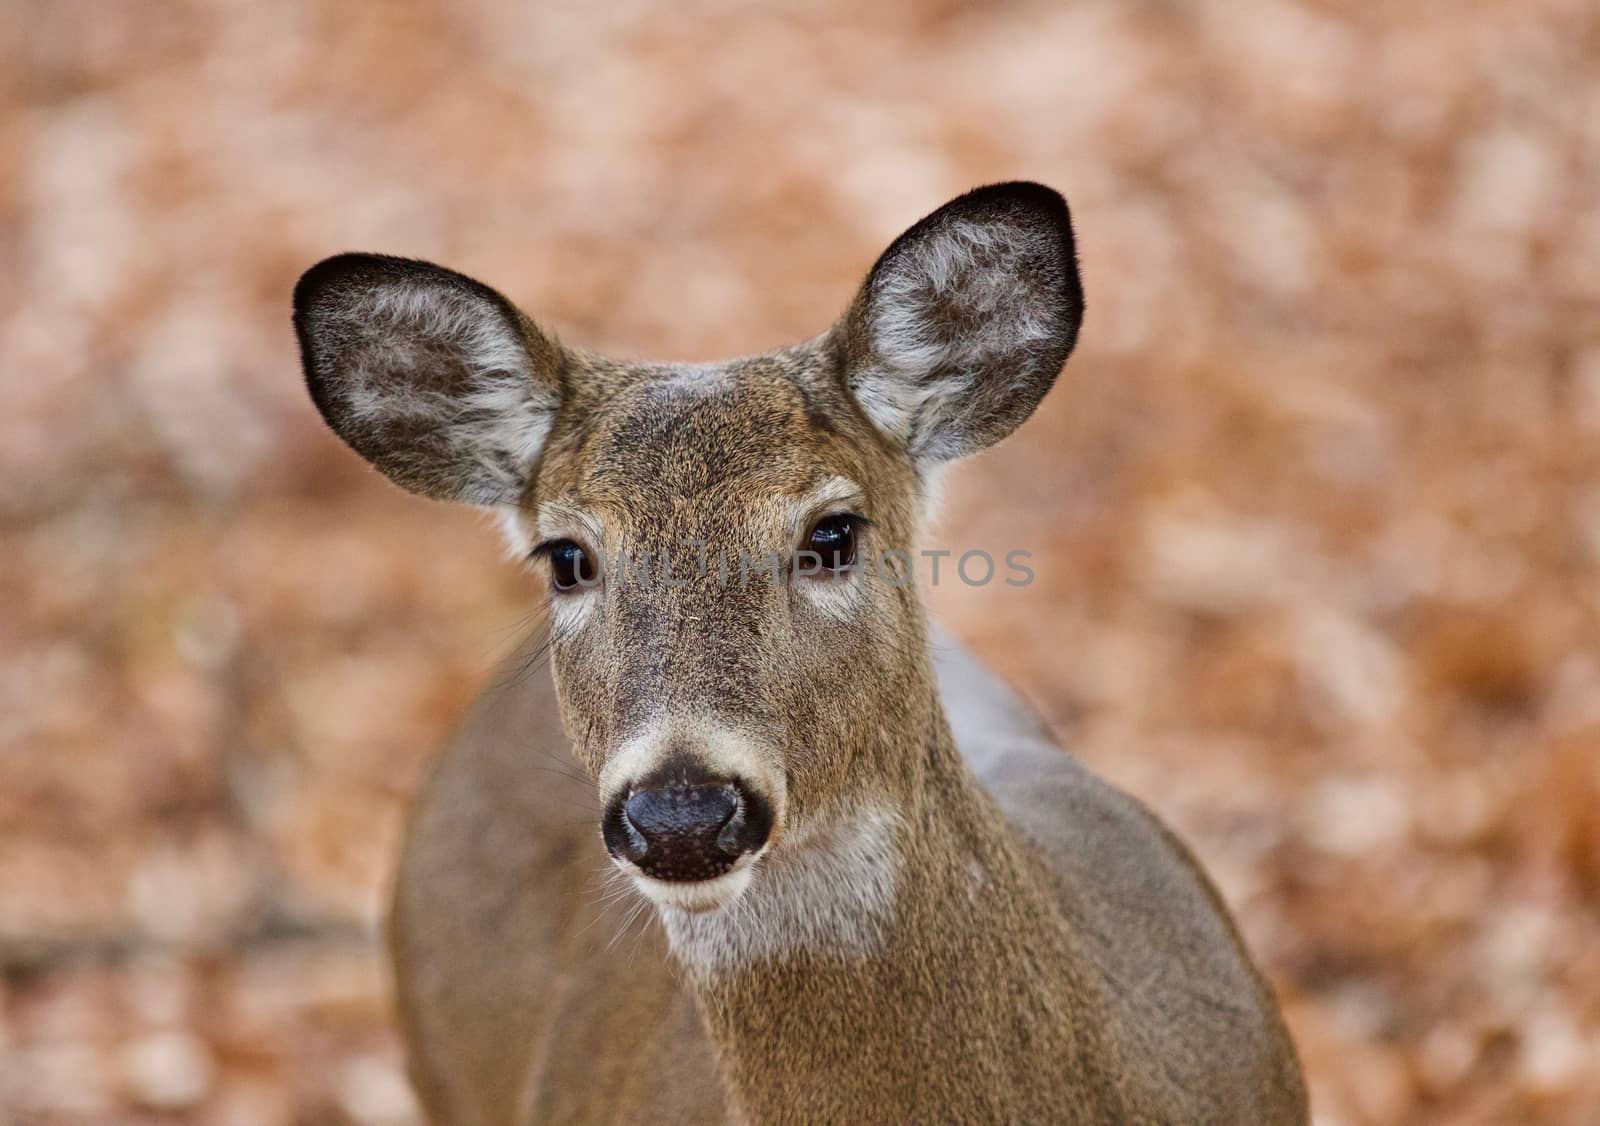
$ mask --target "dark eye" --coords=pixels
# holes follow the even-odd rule
[[[550,562],[553,586],[558,591],[570,591],[581,585],[593,585],[597,577],[597,569],[592,558],[582,546],[572,540],[555,540],[539,546],[535,553],[546,555]]]
[[[851,567],[856,562],[858,530],[865,522],[863,518],[845,513],[825,517],[814,526],[809,536],[806,548],[820,557],[822,569],[829,571],[841,571]]]

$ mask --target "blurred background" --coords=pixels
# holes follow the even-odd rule
[[[626,356],[714,359],[810,336],[837,316],[878,251],[921,214],[978,182],[1036,177],[1071,199],[1090,304],[1079,353],[1033,423],[957,476],[936,543],[1031,548],[1034,585],[936,591],[943,617],[1027,692],[1079,756],[1169,818],[1214,873],[1281,996],[1307,1067],[1319,1123],[1600,1123],[1600,69],[1600,12],[1589,0],[1124,2],[527,4],[504,0],[149,2],[10,0],[0,20],[0,1122],[403,1123],[412,1120],[376,937],[405,808],[432,754],[542,597],[477,515],[404,497],[324,432],[300,384],[287,298],[300,270],[336,250],[367,249],[435,259],[495,284],[569,340]]]

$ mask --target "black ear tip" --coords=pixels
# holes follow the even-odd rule
[[[1067,201],[1061,193],[1046,185],[1032,181],[1009,181],[977,187],[947,204],[943,211],[968,216],[1026,216],[1035,221],[1041,220],[1059,228],[1071,237],[1071,215]]]
[[[424,260],[372,253],[346,252],[322,260],[305,271],[296,284],[293,293],[293,313],[296,324],[304,326],[321,311],[327,312],[329,299],[375,291],[388,286],[402,286],[453,294],[462,298],[490,303],[510,322],[518,321],[516,309],[503,295],[474,279]]]
[[[1065,198],[1056,189],[1035,181],[1018,180],[1001,182],[978,187],[967,193],[967,198],[978,198],[1009,201],[1050,209],[1062,210],[1067,207]]]
[[[398,260],[377,254],[346,252],[323,259],[305,271],[296,283],[293,293],[293,308],[297,318],[307,313],[320,297],[332,289],[349,283],[370,280],[392,272],[394,265]]]

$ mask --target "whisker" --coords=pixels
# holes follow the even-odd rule
[[[606,949],[609,952],[648,905],[648,901],[642,899],[634,907],[616,933],[608,943]]]
[[[646,917],[645,924],[639,927],[630,951],[627,964],[631,968],[637,956],[645,935],[649,932],[654,916]]]

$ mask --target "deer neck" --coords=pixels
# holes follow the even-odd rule
[[[897,748],[911,765],[882,801],[858,802],[799,830],[767,859],[746,894],[729,909],[701,916],[668,911],[665,920],[673,952],[685,966],[715,1044],[726,1085],[736,1108],[749,1120],[862,1118],[867,1105],[900,1120],[1017,1115],[1016,1093],[1041,1089],[1038,1068],[1078,1067],[1087,1084],[1097,1031],[1083,1016],[1097,1007],[1042,863],[974,778],[956,747],[941,707],[930,689],[927,728],[907,738],[923,743]]]

